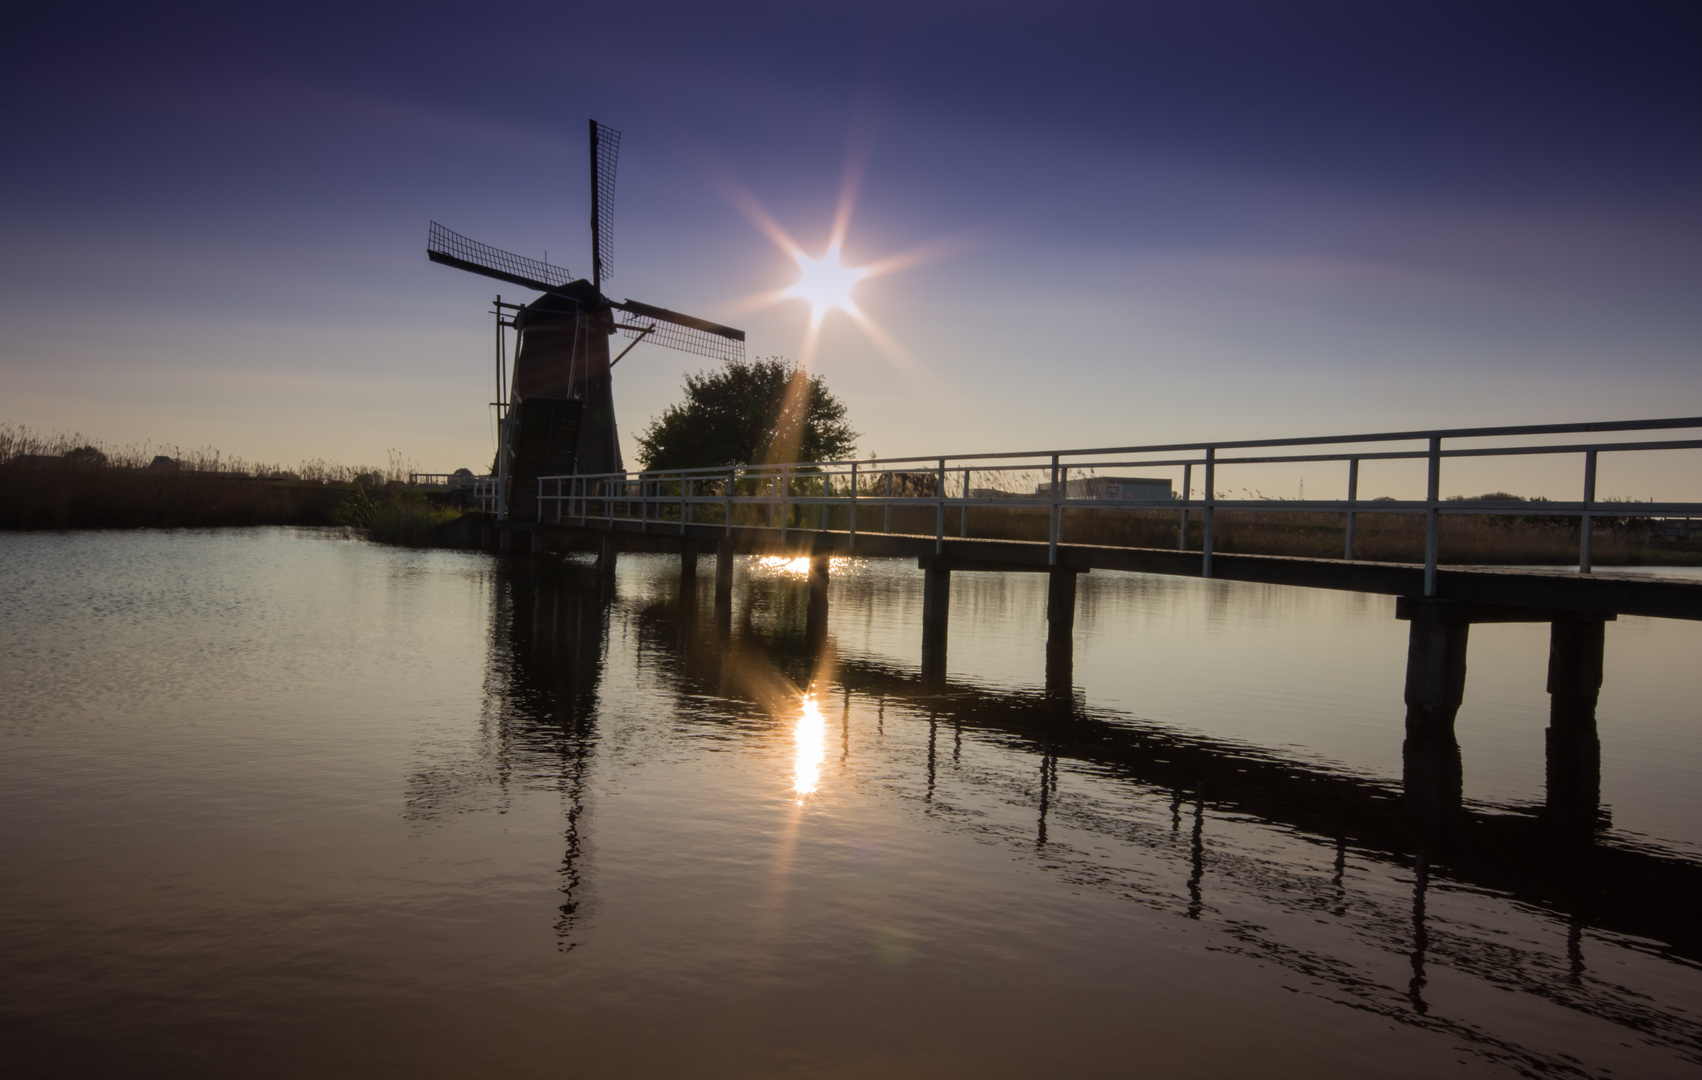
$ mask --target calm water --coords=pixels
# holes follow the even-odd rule
[[[1702,958],[1690,905],[1702,870],[1702,626],[1623,618],[1609,626],[1600,722],[1606,830],[1588,847],[1543,828],[1546,626],[1474,627],[1459,731],[1477,840],[1469,849],[1424,848],[1398,831],[1405,633],[1388,598],[1102,572],[1081,579],[1072,695],[1044,694],[1044,578],[956,574],[948,686],[927,694],[919,681],[921,576],[912,563],[835,562],[826,645],[806,640],[806,581],[788,566],[741,562],[730,627],[718,631],[706,561],[698,595],[681,598],[677,557],[624,555],[612,584],[587,566],[380,548],[319,531],[0,535],[0,1039],[22,1075],[476,1076],[1695,1076],[1702,1061]]]

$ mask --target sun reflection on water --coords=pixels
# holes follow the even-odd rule
[[[811,559],[807,556],[794,557],[778,556],[768,556],[760,559],[757,564],[760,568],[775,572],[797,575],[803,575],[809,572]]]
[[[822,764],[825,757],[825,721],[812,693],[803,696],[801,712],[795,730],[795,752],[794,789],[800,796],[814,793],[819,785]]]

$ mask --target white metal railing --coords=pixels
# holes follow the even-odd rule
[[[478,510],[482,512],[496,513],[498,506],[499,480],[493,475],[474,477],[473,490],[473,499]]]
[[[1188,544],[1190,514],[1200,514],[1199,549],[1204,577],[1212,576],[1214,530],[1218,513],[1244,511],[1345,515],[1344,560],[1355,558],[1355,517],[1362,513],[1424,515],[1424,595],[1435,595],[1442,515],[1507,515],[1578,518],[1580,570],[1590,572],[1592,518],[1670,518],[1702,516],[1702,503],[1678,501],[1602,502],[1595,496],[1598,455],[1702,449],[1702,438],[1609,439],[1611,433],[1702,429],[1702,416],[1689,418],[1435,430],[1050,451],[736,466],[539,478],[539,521],[562,523],[636,521],[642,529],[708,524],[731,528],[827,529],[830,509],[840,508],[853,550],[863,511],[879,509],[883,532],[890,532],[893,507],[933,508],[935,552],[943,551],[947,510],[958,509],[959,536],[969,536],[970,508],[1041,508],[1046,511],[1048,562],[1056,565],[1066,512],[1073,510],[1167,510],[1179,514],[1179,548]],[[1575,502],[1442,498],[1441,469],[1443,460],[1576,454],[1582,457],[1581,498]],[[1217,487],[1218,471],[1226,466],[1340,462],[1347,470],[1347,499],[1228,499]],[[1363,461],[1425,461],[1427,495],[1422,499],[1360,499],[1357,486]],[[1182,497],[1106,497],[1111,478],[1103,470],[1178,468],[1182,468]],[[1194,469],[1203,470],[1200,498],[1194,498]],[[1556,435],[1588,435],[1587,441],[1553,441]],[[817,511],[813,526],[802,519],[812,509]],[[1087,479],[1101,483],[1095,496]]]
[[[492,477],[475,477],[465,470],[456,473],[444,474],[410,472],[407,484],[412,487],[425,487],[443,491],[472,490],[480,479],[496,479]]]

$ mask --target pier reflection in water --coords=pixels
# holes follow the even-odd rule
[[[82,713],[50,716],[48,682],[18,682],[37,722],[9,727],[3,808],[76,859],[10,837],[0,956],[16,974],[0,997],[3,1031],[37,1063],[75,1046],[91,1066],[176,1075],[558,1074],[699,1075],[1414,1075],[1683,1076],[1702,1066],[1702,868],[1683,829],[1660,840],[1619,832],[1624,763],[1594,777],[1589,757],[1624,758],[1616,739],[1669,737],[1616,720],[1593,751],[1552,733],[1576,721],[1577,700],[1548,701],[1542,675],[1498,680],[1499,643],[1536,641],[1525,628],[1481,633],[1462,721],[1465,797],[1441,830],[1412,814],[1413,769],[1402,765],[1405,624],[1355,598],[1096,574],[1084,579],[1075,642],[1045,644],[1046,580],[957,575],[949,667],[925,670],[920,573],[912,565],[837,563],[825,578],[809,566],[741,560],[733,594],[716,598],[712,574],[681,578],[678,556],[623,556],[615,573],[561,559],[394,555],[362,545],[273,540],[263,560],[217,548],[198,565],[233,559],[226,584],[288,554],[302,577],[274,582],[252,638],[303,650],[285,630],[311,624],[319,679],[356,703],[341,711],[291,685],[243,674],[241,699],[195,684],[137,694],[133,724],[96,767],[60,753],[56,790],[149,806],[148,829],[224,852],[215,866],[169,843],[138,864],[127,825],[88,829],[16,770],[65,732],[90,747]],[[214,717],[238,731],[201,772],[259,779],[200,805],[200,786],[180,779],[183,730],[204,745]],[[1610,649],[1604,718],[1639,700],[1682,712],[1689,674],[1628,700]],[[1695,779],[1668,744],[1641,759],[1653,772],[1638,820],[1663,822],[1660,769]],[[1549,785],[1584,786],[1595,816],[1555,815],[1543,791],[1546,719]],[[482,674],[418,659],[420,627],[430,625],[439,652],[482,656]],[[1532,760],[1506,771],[1482,744],[1485,725]],[[251,745],[293,722],[307,751],[276,741],[262,768]],[[1519,703],[1517,731],[1474,692]],[[374,709],[374,664],[394,707]],[[270,817],[308,839],[256,831]],[[1306,666],[1301,647],[1337,654]]]
[[[1563,807],[1588,802],[1588,821],[1531,804],[1461,805],[1459,746],[1406,744],[1403,776],[1379,778],[1238,742],[1186,733],[1092,704],[1072,683],[1070,642],[1048,641],[1043,685],[1030,690],[981,686],[897,657],[840,654],[831,633],[825,581],[812,580],[810,560],[751,560],[751,576],[734,600],[717,605],[689,579],[677,586],[661,556],[638,560],[619,590],[590,571],[520,564],[506,570],[510,594],[542,597],[497,613],[498,635],[530,682],[582,693],[586,656],[596,657],[608,620],[582,614],[619,593],[646,681],[667,694],[673,719],[690,737],[759,742],[787,730],[795,753],[790,783],[801,804],[821,792],[829,731],[821,702],[839,698],[837,784],[910,803],[930,827],[1022,851],[1062,891],[1092,889],[1145,909],[1211,923],[1249,964],[1280,968],[1297,981],[1286,989],[1445,1038],[1483,1063],[1539,1075],[1593,1075],[1589,1047],[1636,1045],[1640,1062],[1681,1068],[1702,1064],[1694,966],[1702,962],[1702,865],[1678,855],[1588,835],[1597,828],[1593,692],[1586,705],[1562,693],[1551,706],[1547,772]],[[583,710],[533,698],[537,725],[554,728]],[[582,759],[577,749],[563,758],[576,816]],[[1567,727],[1589,732],[1588,748],[1567,740]],[[1454,807],[1443,829],[1434,818],[1437,802]],[[1397,716],[1389,718],[1389,739],[1402,740]]]

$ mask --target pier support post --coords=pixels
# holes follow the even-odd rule
[[[734,555],[734,543],[729,537],[716,541],[716,564],[714,598],[714,615],[717,634],[723,642],[730,640],[732,605],[732,594]]]
[[[828,610],[828,590],[830,563],[829,556],[823,552],[810,555],[808,578],[809,594],[807,614],[807,638],[816,645],[825,640]]]
[[[1469,622],[1456,616],[1445,601],[1413,600],[1406,606],[1410,617],[1409,646],[1405,688],[1406,738],[1403,747],[1403,785],[1408,812],[1419,827],[1429,830],[1445,827],[1459,816],[1462,805],[1463,771],[1454,725],[1464,692]]]
[[[732,539],[722,539],[716,542],[715,600],[718,606],[724,603],[730,604],[733,581],[734,555],[734,545]]]
[[[925,574],[924,587],[923,620],[922,680],[925,689],[934,690],[943,688],[945,681],[947,650],[951,572],[949,563],[945,558],[925,558],[921,560]]]
[[[530,554],[539,555],[547,554],[549,550],[549,536],[541,529],[536,529],[530,532]]]
[[[681,551],[681,582],[682,590],[695,587],[697,575],[698,543],[695,538],[685,537],[680,539]]]
[[[1045,672],[1046,694],[1054,696],[1067,696],[1071,693],[1073,681],[1073,626],[1075,613],[1077,584],[1077,570],[1053,567],[1049,572],[1047,607],[1048,630]]]
[[[1589,831],[1598,826],[1600,813],[1600,747],[1596,719],[1596,708],[1603,675],[1605,619],[1553,621],[1546,688],[1551,697],[1550,725],[1546,732],[1546,813],[1558,825]]]
[[[1466,658],[1469,623],[1463,619],[1452,618],[1446,601],[1414,601],[1410,604],[1409,643],[1405,687],[1407,737],[1443,737],[1453,740],[1455,718],[1462,702],[1466,673]]]
[[[619,546],[618,539],[613,533],[604,532],[599,537],[597,568],[600,576],[612,579],[615,573]]]
[[[506,552],[512,550],[513,540],[513,534],[514,530],[511,528],[499,528],[498,546],[500,551]]]

